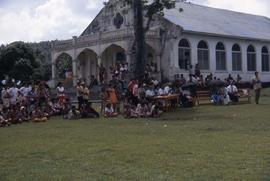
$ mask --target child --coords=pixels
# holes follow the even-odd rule
[[[157,102],[153,104],[152,105],[150,111],[147,112],[147,116],[155,118],[156,117],[161,117],[159,116],[163,113],[162,112],[159,108],[159,106]]]
[[[18,114],[18,115],[22,121],[23,122],[27,122],[31,119],[28,117],[28,115],[26,107],[22,106],[21,105],[19,113]]]
[[[46,115],[40,110],[41,109],[37,107],[32,113],[32,121],[37,123],[38,122],[46,122],[48,119]]]
[[[0,113],[0,127],[5,127],[10,126],[10,124],[8,120],[4,119],[4,118]]]
[[[74,120],[75,119],[80,119],[81,118],[81,114],[79,110],[77,110],[75,106],[72,106],[71,110],[69,111],[67,115],[64,116],[64,119]]]
[[[83,105],[83,107],[81,109],[81,117],[84,118],[97,118],[99,117],[99,113],[98,113],[93,109],[89,103],[85,105]]]
[[[105,116],[106,117],[116,117],[118,115],[115,111],[114,113],[113,105],[109,103],[109,105],[108,103],[105,107],[105,114],[104,112]]]
[[[3,108],[1,104],[0,111],[0,127],[3,127],[10,126],[10,125],[9,121],[4,118],[3,114],[2,110],[3,112]]]
[[[8,110],[8,120],[13,124],[23,123],[21,122],[23,121],[19,111],[16,105],[13,105],[10,110],[9,112]]]

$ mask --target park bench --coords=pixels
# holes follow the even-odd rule
[[[245,88],[241,89],[238,89],[239,101],[240,102],[246,102],[251,103],[251,92],[249,88]]]
[[[179,102],[179,96],[181,95],[177,94],[172,94],[170,95],[156,96],[154,99],[161,102],[162,103],[162,107],[165,112],[168,112],[175,108],[176,108],[176,106]],[[175,102],[173,105],[172,101],[175,100]]]
[[[201,91],[197,91],[197,101],[198,105],[207,104],[211,104],[211,94],[210,90],[199,90]]]

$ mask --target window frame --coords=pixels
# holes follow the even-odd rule
[[[219,42],[216,45],[215,49],[216,65],[216,71],[227,71],[227,61],[226,48],[224,44],[225,43]],[[219,62],[217,61],[220,61],[220,65],[221,63],[220,67],[222,67],[221,64],[222,66],[222,62],[224,59],[224,63],[223,61],[225,67],[223,68],[225,69],[218,69],[218,64]],[[221,45],[222,48],[219,49],[218,45]],[[223,55],[224,57],[221,56]],[[221,59],[218,59],[219,58]]]
[[[178,46],[178,67],[182,70],[186,70],[190,67],[187,66],[191,64],[191,46],[189,40],[185,38],[183,38],[179,41]],[[180,63],[180,58],[181,54],[180,51],[183,51],[184,54],[187,52],[189,53],[189,64],[185,62],[183,64],[184,66],[183,68]],[[188,46],[182,46],[180,45],[181,41],[186,41],[187,45]],[[185,56],[187,55],[184,55],[184,57],[186,58]],[[183,60],[185,61],[185,59]]]
[[[248,72],[252,72],[257,71],[257,53],[255,47],[253,45],[249,45],[247,48],[247,70]],[[248,69],[250,68],[249,65],[250,62],[248,61],[254,61],[255,65],[254,69],[250,70],[252,69]],[[254,51],[249,51],[249,48],[251,48],[251,46]],[[254,57],[254,59],[250,59],[252,58]]]
[[[270,72],[270,59],[269,48],[268,50],[267,46],[263,46],[261,52],[261,62],[262,60],[261,64],[262,62],[262,66],[261,69],[262,67],[262,72],[266,72],[264,73]],[[265,62],[264,57],[268,57],[265,59],[268,61],[268,65],[267,70],[265,70],[263,64],[264,66],[264,60]],[[264,52],[264,47],[266,50],[266,52]]]
[[[198,42],[197,49],[197,59],[199,64],[201,68],[201,70],[208,71],[210,70],[210,59],[209,55],[210,55],[209,47],[207,41],[203,40],[202,40]],[[204,55],[201,60],[204,61],[206,60],[207,68],[204,68],[205,62],[203,62],[203,65],[200,61],[200,57],[199,59],[200,52],[203,56],[205,52],[206,54],[207,52],[206,56],[207,54],[207,59],[208,60],[204,59]],[[205,43],[206,47],[207,48],[203,48],[199,47],[200,43]]]
[[[232,71],[235,72],[242,72],[243,70],[243,57],[241,47],[239,44],[235,43],[234,45],[233,43],[232,50]],[[234,69],[234,54],[236,55],[240,55],[240,69]],[[235,46],[236,46],[240,49],[239,50],[235,50],[234,47]],[[239,63],[238,61],[237,64]]]

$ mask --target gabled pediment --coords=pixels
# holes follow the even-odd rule
[[[132,10],[126,0],[111,0],[108,2],[103,4],[105,5],[102,9],[89,25],[80,36],[85,36],[101,32],[111,31],[131,26],[133,18],[133,14]]]

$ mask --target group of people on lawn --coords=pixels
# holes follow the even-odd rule
[[[33,83],[23,84],[19,81],[17,83],[14,79],[10,81],[4,80],[2,82],[1,92],[0,107],[0,126],[8,126],[12,124],[17,124],[30,121],[37,122],[45,122],[50,116],[54,114],[55,107],[58,103],[57,104],[58,100],[49,99],[50,94],[48,85],[45,82],[39,81]]]
[[[176,75],[173,81],[160,82],[152,76],[149,72],[145,72],[144,79],[140,80],[132,79],[127,82],[124,75],[115,70],[112,74],[112,79],[106,84],[104,80],[100,82],[92,75],[89,87],[83,80],[79,81],[76,87],[77,93],[78,106],[72,105],[63,85],[59,83],[56,90],[57,90],[56,96],[52,96],[49,86],[43,81],[38,81],[33,83],[23,84],[19,81],[17,82],[13,79],[9,81],[6,80],[2,81],[0,108],[0,126],[7,126],[14,124],[31,121],[36,122],[46,122],[50,116],[57,115],[62,115],[66,119],[97,118],[101,116],[110,117],[115,117],[122,113],[125,118],[158,117],[166,110],[164,108],[166,103],[162,100],[157,98],[164,96],[178,95],[178,97],[170,100],[170,105],[174,107],[178,106],[189,107],[196,105],[197,100],[197,90],[211,87],[211,98],[213,103],[226,105],[230,102],[238,102],[238,89],[236,85],[242,78],[238,75],[235,81],[230,74],[224,82],[210,74],[204,79],[200,72],[197,64],[194,73],[191,73],[187,79],[182,75]],[[101,106],[99,113],[91,105],[92,88],[96,86],[101,87],[98,97],[101,99]],[[262,87],[260,79],[257,72],[256,72],[252,82],[255,92],[256,104],[259,104],[260,91]],[[101,80],[104,75],[100,75]],[[220,82],[225,83],[220,86]],[[121,65],[122,69],[125,65]]]

